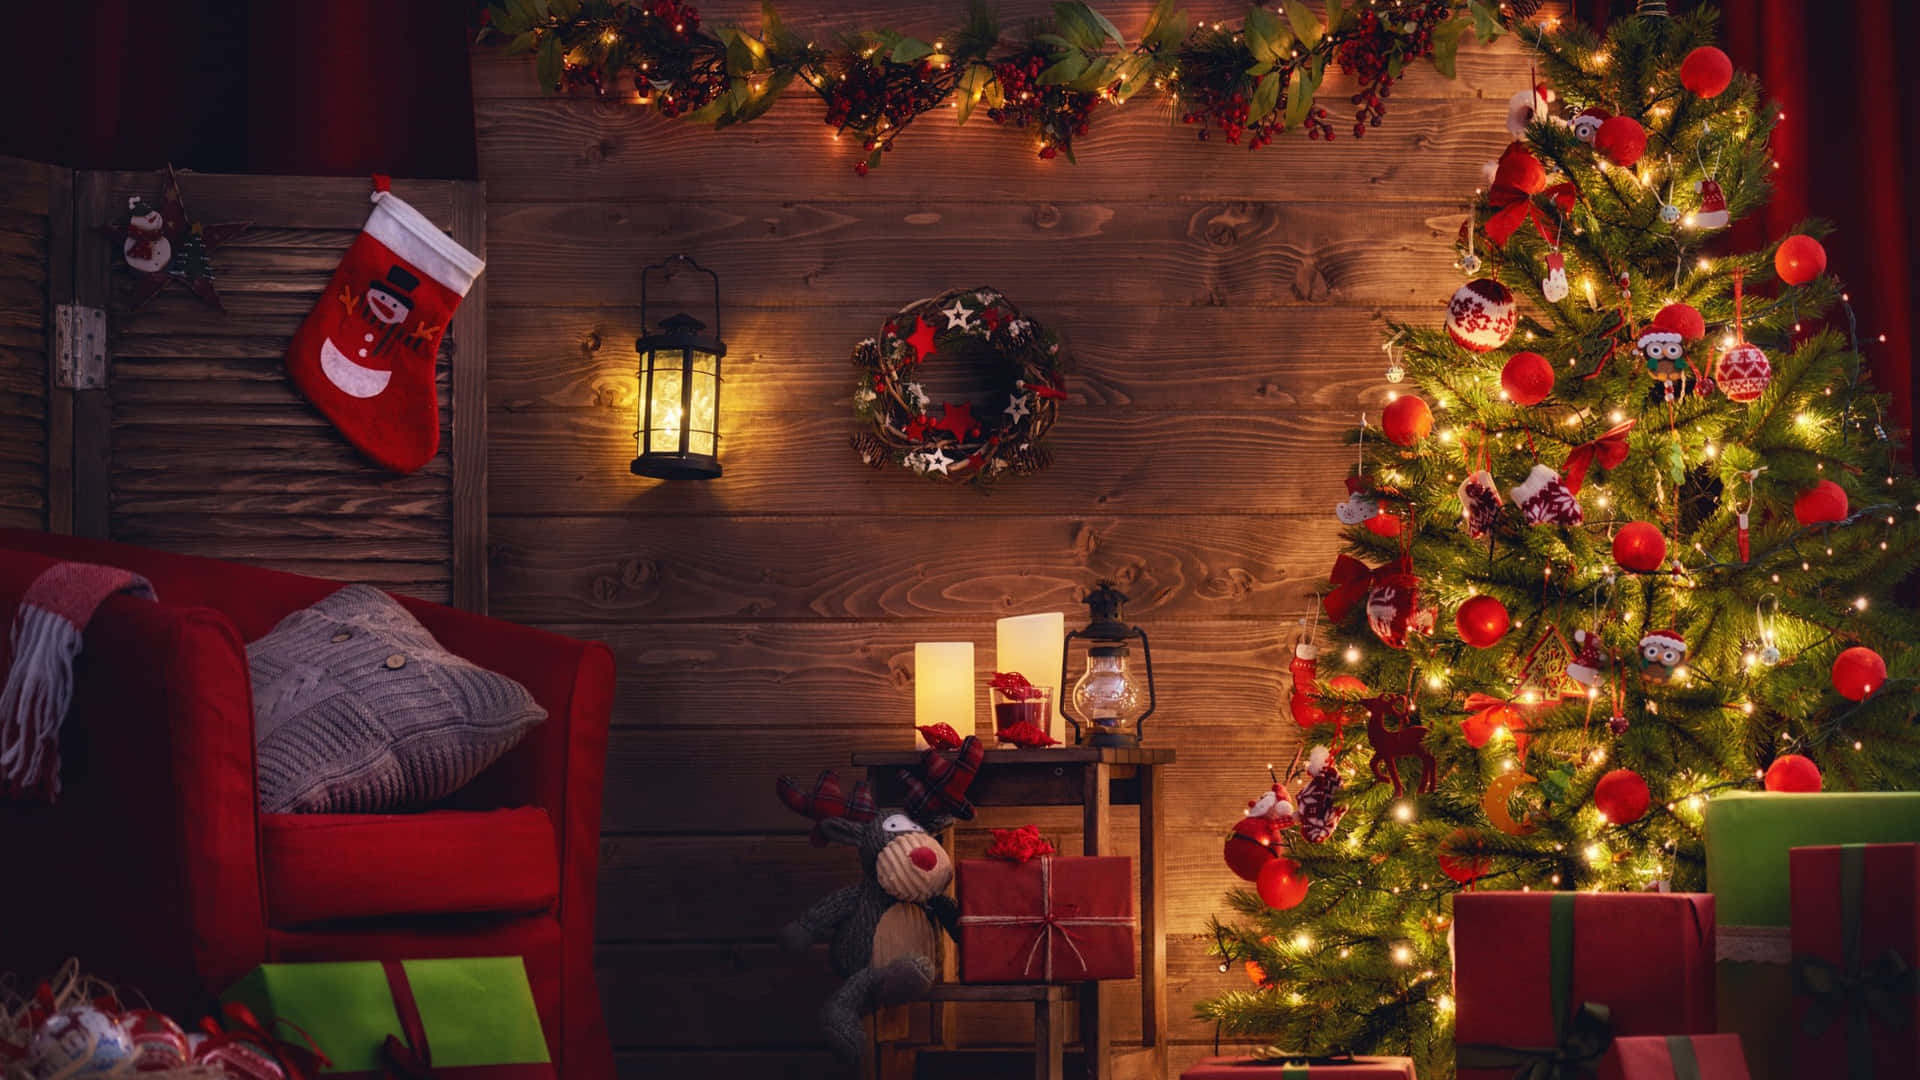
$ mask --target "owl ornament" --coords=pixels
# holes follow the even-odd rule
[[[1676,630],[1664,629],[1648,633],[1640,639],[1638,656],[1641,675],[1644,681],[1659,684],[1669,683],[1684,665],[1687,653],[1687,643]]]
[[[1600,126],[1607,120],[1612,118],[1612,114],[1606,109],[1596,106],[1589,106],[1573,117],[1571,124],[1575,135],[1581,142],[1591,144]]]
[[[1670,403],[1676,399],[1676,387],[1689,377],[1690,369],[1686,355],[1688,344],[1704,337],[1704,321],[1697,310],[1686,304],[1676,303],[1663,307],[1636,340],[1636,350],[1642,357],[1650,376],[1663,385],[1663,399]]]

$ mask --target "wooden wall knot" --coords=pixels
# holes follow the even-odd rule
[[[1207,224],[1204,230],[1204,235],[1208,244],[1217,248],[1223,248],[1230,247],[1237,243],[1239,236],[1237,227],[1229,223],[1217,220]]]
[[[1059,208],[1052,204],[1041,204],[1035,208],[1032,220],[1035,228],[1042,229],[1053,229],[1061,223],[1063,215]]]
[[[610,603],[619,597],[621,590],[620,583],[613,577],[602,575],[594,578],[590,591],[593,600],[598,603]]]
[[[1090,557],[1098,549],[1098,541],[1096,531],[1090,524],[1082,523],[1077,526],[1072,542],[1072,547],[1077,556],[1084,560]]]
[[[657,561],[650,559],[630,559],[621,564],[621,583],[630,588],[638,589],[656,582],[660,577]]]
[[[588,147],[584,155],[584,164],[601,164],[616,153],[618,144],[610,138],[604,138],[595,142]]]
[[[1324,302],[1331,297],[1331,285],[1316,259],[1309,257],[1302,260],[1292,284],[1292,292],[1296,299],[1317,302]]]

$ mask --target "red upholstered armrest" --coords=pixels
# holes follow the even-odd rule
[[[0,802],[0,825],[15,886],[0,890],[0,952],[0,970],[48,974],[68,955],[99,958],[93,969],[139,986],[155,1001],[180,1001],[246,972],[265,957],[265,924],[259,872],[250,685],[243,645],[231,622],[212,610],[115,596],[102,605],[89,625],[75,670],[75,694],[63,730],[63,791],[55,805]],[[52,559],[8,552],[0,579],[0,611],[12,613],[22,584]]]

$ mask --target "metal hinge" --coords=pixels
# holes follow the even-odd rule
[[[56,307],[55,329],[56,361],[55,383],[60,388],[76,390],[103,390],[106,385],[106,334],[104,309],[97,307],[63,304]]]

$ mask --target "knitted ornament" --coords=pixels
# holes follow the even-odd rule
[[[1678,631],[1667,629],[1649,632],[1640,639],[1638,656],[1641,674],[1646,681],[1663,684],[1672,680],[1680,667],[1684,664],[1687,653],[1687,644]]]
[[[1598,131],[1604,122],[1612,118],[1612,114],[1606,109],[1596,106],[1589,106],[1576,115],[1570,123],[1576,136],[1581,142],[1592,143]]]
[[[1420,608],[1419,578],[1411,573],[1394,573],[1378,580],[1367,593],[1366,613],[1369,626],[1380,640],[1390,648],[1404,649],[1411,633],[1431,634],[1437,615],[1437,606]]]
[[[1483,469],[1472,473],[1459,485],[1458,494],[1462,504],[1463,522],[1470,537],[1477,540],[1485,537],[1492,529],[1504,504],[1501,496],[1489,472]]]
[[[1522,406],[1536,405],[1551,394],[1555,380],[1552,365],[1540,354],[1530,351],[1514,353],[1503,368],[1501,375],[1502,388],[1513,402]]]
[[[156,600],[152,586],[144,577],[115,567],[64,561],[41,572],[25,589],[11,626],[12,661],[0,694],[0,797],[34,796],[51,802],[60,792],[59,730],[72,699],[74,661],[82,649],[84,630],[102,602],[118,592]]]
[[[175,1021],[160,1012],[142,1009],[130,1013],[120,1021],[132,1044],[131,1063],[135,1072],[161,1071],[184,1067],[191,1057],[191,1048],[186,1033]]]
[[[1737,344],[1723,352],[1716,362],[1714,376],[1716,382],[1729,399],[1744,403],[1758,399],[1765,391],[1771,380],[1772,371],[1770,362],[1762,350],[1749,342]]]
[[[418,211],[389,191],[386,177],[376,177],[372,211],[290,345],[286,361],[293,382],[354,446],[376,463],[398,473],[412,473],[427,463],[438,450],[440,425],[436,389],[436,354],[452,315],[484,268],[484,261],[461,246]]]
[[[1345,806],[1335,804],[1343,783],[1339,769],[1327,746],[1315,745],[1309,753],[1305,767],[1309,779],[1300,791],[1297,799],[1300,836],[1309,842],[1322,843],[1331,837],[1346,810]]]
[[[1610,665],[1609,658],[1603,650],[1599,634],[1583,629],[1576,629],[1572,636],[1573,652],[1566,666],[1567,676],[1584,687],[1595,688],[1601,683]]]
[[[1680,83],[1692,93],[1703,98],[1714,98],[1724,92],[1731,83],[1734,73],[1732,62],[1725,52],[1712,46],[1701,46],[1690,51],[1680,65]]]
[[[1822,480],[1796,497],[1793,509],[1795,520],[1804,527],[1841,522],[1848,518],[1849,504],[1845,489],[1833,481]]]
[[[1481,353],[1501,347],[1513,333],[1517,317],[1517,303],[1513,294],[1505,285],[1491,278],[1479,278],[1463,284],[1451,298],[1445,325],[1449,334],[1456,343],[1472,352]]]
[[[91,1004],[69,1006],[47,1018],[34,1032],[26,1047],[24,1076],[49,1080],[73,1080],[123,1071],[133,1053],[133,1043],[126,1031],[107,1013]]]
[[[1630,168],[1637,164],[1645,152],[1647,137],[1645,129],[1636,121],[1627,116],[1615,116],[1602,122],[1591,140],[1595,150],[1614,164],[1624,168]]]
[[[1558,472],[1543,464],[1535,464],[1525,481],[1511,490],[1512,498],[1530,525],[1559,525],[1576,526],[1583,523],[1584,517],[1576,497],[1562,481]]]
[[[1318,647],[1310,642],[1295,643],[1293,656],[1289,666],[1292,683],[1289,705],[1293,719],[1300,727],[1310,727],[1318,723],[1330,722],[1333,718],[1320,708],[1314,699],[1317,689],[1317,675],[1316,666]]]
[[[1710,229],[1725,227],[1730,222],[1730,213],[1724,193],[1717,181],[1711,178],[1704,178],[1696,183],[1695,188],[1701,199],[1700,207],[1688,218],[1688,223],[1697,228]]]

